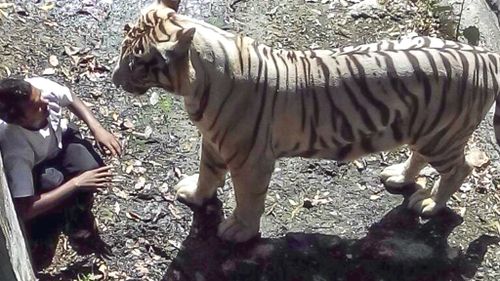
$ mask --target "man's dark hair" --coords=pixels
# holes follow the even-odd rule
[[[0,80],[0,119],[1,119],[8,123],[11,123],[16,120],[23,116],[24,112],[23,107],[25,102],[29,100],[32,90],[31,84],[22,79],[12,78],[8,78]]]

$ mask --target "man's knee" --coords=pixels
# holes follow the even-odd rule
[[[59,186],[60,185],[64,182],[64,176],[62,172],[57,169],[53,167],[49,167],[45,169],[44,169],[39,176],[39,181],[40,187],[43,191],[47,191],[54,188]]]
[[[87,147],[80,143],[72,143],[67,146],[63,163],[64,166],[69,173],[79,173],[98,168],[98,167],[102,166],[100,159],[96,152],[90,147]]]

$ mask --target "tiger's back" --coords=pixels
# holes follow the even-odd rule
[[[407,143],[435,155],[435,142],[434,135],[441,134],[440,142],[443,147],[456,140],[457,130],[470,131],[482,120],[498,93],[498,55],[477,47],[428,37],[420,37],[396,41],[389,41],[331,50],[303,51],[276,50],[264,45],[257,45],[252,39],[235,37],[216,44],[225,48],[223,55],[217,56],[214,65],[230,65],[214,72],[227,78],[218,82],[221,100],[238,99],[230,107],[214,102],[213,107],[207,106],[205,120],[213,124],[211,116],[219,116],[221,108],[225,108],[226,121],[220,128],[212,127],[214,133],[231,123],[238,124],[237,133],[254,145],[237,141],[235,146],[249,145],[245,150],[258,155],[267,153],[277,157],[286,156],[303,156],[344,160],[353,159],[370,152],[386,150]],[[200,127],[204,127],[204,120],[200,120]],[[214,142],[222,147],[215,136]],[[208,136],[212,131],[205,131]],[[260,122],[249,122],[256,119]]]
[[[475,127],[483,118],[498,94],[498,55],[479,48],[433,38],[420,37],[398,41],[389,41],[328,51],[309,51],[296,54],[294,59],[277,67],[282,72],[276,76],[285,77],[280,82],[273,101],[275,113],[272,118],[274,142],[273,150],[281,155],[290,156],[298,155],[338,159],[353,159],[370,152],[385,150],[407,143],[423,149],[436,134],[445,129],[450,134],[456,134],[455,130]],[[280,61],[284,53],[275,50],[276,61]],[[268,93],[273,93],[274,85],[269,85]],[[442,139],[444,145],[448,141],[457,141]],[[274,77],[266,80],[275,81]]]

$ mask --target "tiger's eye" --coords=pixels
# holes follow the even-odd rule
[[[133,70],[135,62],[135,60],[132,56],[129,60],[129,64],[128,65],[130,70]]]
[[[127,23],[127,24],[124,25],[123,30],[126,34],[127,33],[132,29],[131,25]]]

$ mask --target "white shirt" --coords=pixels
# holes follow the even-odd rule
[[[41,91],[41,96],[48,101],[49,112],[48,123],[46,127],[36,131],[26,129],[20,126],[13,124],[8,124],[0,120],[0,147],[2,152],[7,179],[11,193],[14,198],[31,196],[35,194],[32,171],[34,166],[45,160],[53,158],[59,153],[62,148],[62,134],[65,129],[68,121],[62,118],[62,107],[66,107],[71,104],[73,100],[69,89],[57,83],[40,77],[26,79],[30,84]]]

